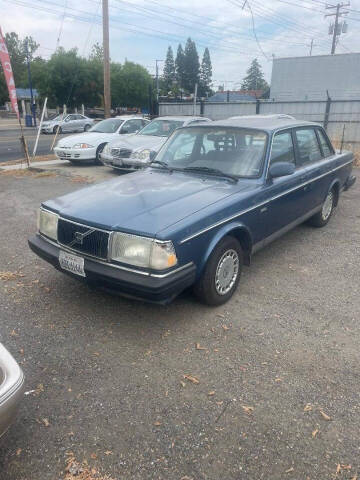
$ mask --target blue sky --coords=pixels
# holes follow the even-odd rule
[[[313,55],[330,54],[331,40],[327,30],[332,19],[325,18],[325,1],[318,0],[249,0],[243,9],[244,0],[183,0],[179,2],[172,0],[110,0],[110,50],[112,59],[122,62],[126,59],[143,64],[153,75],[155,71],[155,59],[164,59],[168,45],[172,46],[175,54],[179,42],[184,43],[189,36],[196,41],[200,58],[206,45],[209,47],[212,60],[214,85],[223,84],[230,89],[238,88],[252,59],[257,57],[269,82],[271,75],[272,57],[309,55],[310,43],[314,38]],[[21,36],[32,35],[40,45],[39,53],[48,59],[58,44],[66,48],[77,47],[81,54],[88,55],[92,44],[102,41],[101,16],[101,0],[95,0],[0,0],[1,16],[0,24],[4,31],[17,31]],[[355,51],[360,39],[357,32],[360,19],[360,0],[352,1],[347,21],[350,30],[340,38],[337,53]]]

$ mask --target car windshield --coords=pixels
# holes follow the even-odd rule
[[[63,114],[58,114],[60,115],[56,115],[55,117],[49,119],[48,121],[58,121],[63,119]],[[67,115],[64,115],[64,119],[66,116]]]
[[[154,167],[165,167],[183,170],[204,172],[211,174],[220,174],[231,175],[235,177],[258,177],[262,172],[265,150],[267,142],[267,134],[262,131],[243,128],[223,127],[188,127],[175,132],[171,139],[165,144],[156,157]]]
[[[139,135],[149,135],[154,136],[167,137],[177,128],[181,127],[184,123],[183,121],[167,120],[154,120],[149,124],[142,129],[139,133]]]
[[[103,120],[98,123],[89,129],[89,132],[106,133],[115,133],[124,121],[125,120],[114,118],[113,119],[109,119]]]

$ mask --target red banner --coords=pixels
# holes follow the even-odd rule
[[[9,94],[10,99],[13,111],[17,114],[17,118],[19,119],[19,112],[15,84],[11,65],[9,55],[4,38],[2,34],[1,27],[0,29],[0,61],[4,72]]]

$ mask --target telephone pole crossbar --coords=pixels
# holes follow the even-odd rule
[[[331,9],[335,9],[337,10],[333,13],[326,14],[325,17],[328,17],[335,16],[335,20],[332,33],[333,37],[332,39],[332,43],[331,54],[335,54],[337,40],[337,36],[339,36],[341,32],[340,33],[339,24],[339,17],[348,13],[350,12],[346,11],[342,11],[342,8],[343,9],[350,6],[350,5],[349,1],[348,3],[339,3],[336,5],[327,5],[326,8],[327,10]]]

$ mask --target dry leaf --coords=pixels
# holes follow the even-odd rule
[[[215,403],[219,406],[221,406],[223,403],[223,401],[218,401]]]
[[[103,453],[108,456],[108,455],[112,455],[114,453],[112,451],[108,450]]]
[[[48,419],[46,418],[42,418],[41,421],[44,425],[45,427],[49,427],[50,425],[50,423]]]
[[[157,421],[155,423],[154,421],[154,426],[160,426],[161,424],[161,422]]]
[[[18,336],[19,334],[13,329],[10,334],[10,336]]]
[[[93,459],[97,459],[97,454],[95,453],[91,453],[90,457]]]
[[[330,421],[331,419],[331,417],[327,415],[324,411],[320,410],[319,409],[321,416],[322,414],[322,416],[326,421]]]
[[[94,352],[93,355],[96,356],[100,356],[100,353],[98,352]]]
[[[340,473],[341,471],[341,465],[339,464],[337,464],[336,475]]]
[[[317,434],[319,431],[320,430],[316,429],[312,432],[312,437],[315,438]]]
[[[275,377],[275,382],[281,382],[282,380],[282,378],[278,377],[276,379]]]
[[[347,470],[351,470],[352,466],[351,468],[351,465],[347,465],[341,464],[341,469]]]
[[[254,409],[254,407],[249,406],[245,406],[243,405],[242,407],[245,412],[249,415],[251,415],[253,413]]]
[[[294,471],[294,469],[295,468],[291,467],[284,472],[286,473],[290,473]]]
[[[312,409],[312,408],[311,404],[307,403],[309,404],[306,404],[304,408],[304,412],[311,411]]]
[[[186,374],[184,375],[183,376],[183,377],[194,384],[199,384],[200,382],[197,378],[191,375],[187,374]]]
[[[226,331],[230,329],[231,328],[225,325],[222,325],[222,328]]]
[[[206,350],[206,348],[199,345],[201,344],[197,343],[196,344],[196,349],[199,350]]]
[[[354,478],[353,476],[351,480],[357,480],[358,478],[357,474],[355,474]]]
[[[212,396],[215,395],[215,391],[210,391],[209,393],[208,391],[208,396]]]
[[[43,391],[44,393],[44,388],[43,384],[39,383],[34,391],[35,396],[36,395],[40,395]]]
[[[16,450],[16,456],[19,456],[21,454],[22,450],[23,449],[19,448]]]
[[[181,381],[180,380],[180,384],[181,384],[184,389],[186,386],[185,382]]]

